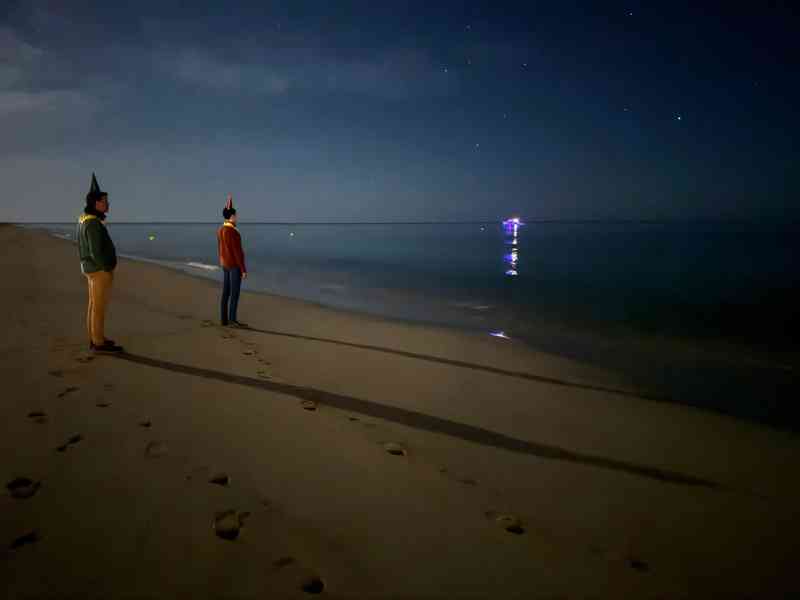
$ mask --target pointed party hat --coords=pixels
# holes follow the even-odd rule
[[[92,179],[89,194],[98,197],[104,193],[101,191],[94,172],[92,174]]]
[[[232,194],[229,193],[227,199],[226,206],[225,204],[225,209],[229,210],[233,210],[233,207]]]

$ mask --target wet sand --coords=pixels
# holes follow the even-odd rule
[[[85,350],[86,287],[72,243],[29,230],[0,225],[2,280],[2,377],[0,469],[4,487],[0,511],[0,589],[6,597],[302,598],[315,595],[344,598],[774,598],[800,591],[792,566],[800,527],[796,516],[800,490],[795,474],[800,451],[798,436],[663,401],[661,390],[639,389],[617,375],[500,339],[355,315],[284,298],[243,293],[239,314],[253,329],[222,328],[216,325],[218,289],[213,283],[147,264],[122,259],[116,274],[106,333],[127,347],[125,356],[92,356]]]

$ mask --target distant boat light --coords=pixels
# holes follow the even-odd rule
[[[505,227],[509,227],[520,226],[526,224],[518,217],[513,217],[503,221],[502,223]]]
[[[489,333],[490,336],[496,337],[504,339],[509,339],[511,338],[507,335],[506,335],[504,331],[494,331]]]

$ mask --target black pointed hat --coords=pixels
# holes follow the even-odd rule
[[[106,194],[106,192],[101,191],[94,172],[92,174],[92,179],[88,196],[95,198],[98,198]]]

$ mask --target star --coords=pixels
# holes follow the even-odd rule
[[[682,120],[682,116],[681,115],[677,115],[676,118],[679,122],[680,121]]]
[[[443,70],[446,74],[448,71],[448,67],[447,69],[446,66]]]
[[[527,63],[524,63],[522,64],[523,68],[527,68],[528,64],[527,66]]]
[[[477,144],[476,142],[475,147],[477,150],[480,146],[480,144],[478,143]]]
[[[633,12],[629,12],[628,15],[629,16],[633,16]]]

